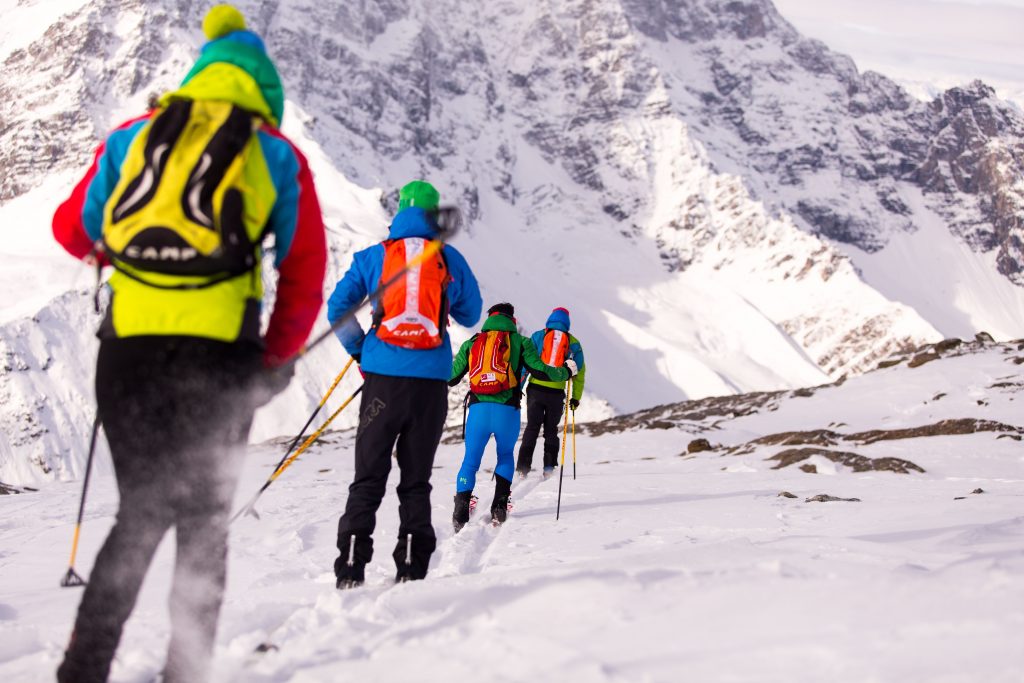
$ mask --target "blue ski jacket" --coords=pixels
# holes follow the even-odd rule
[[[379,340],[374,330],[364,331],[356,320],[337,328],[336,335],[350,356],[360,356],[360,365],[364,371],[382,375],[443,380],[447,382],[452,372],[452,351],[449,334],[445,332],[442,344],[436,348],[427,350],[409,350]],[[384,248],[381,243],[355,253],[351,266],[336,286],[328,302],[327,316],[332,325],[349,309],[358,304],[379,286],[384,262]],[[477,281],[463,256],[453,246],[445,245],[442,250],[452,279],[447,290],[450,317],[465,327],[475,326],[481,316],[482,298]],[[398,212],[390,228],[389,240],[411,237],[434,238],[437,234],[425,211],[418,207],[410,207]]]

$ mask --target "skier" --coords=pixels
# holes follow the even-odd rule
[[[179,89],[163,96],[154,110],[117,128],[97,150],[92,166],[54,216],[54,237],[75,257],[116,267],[108,282],[112,298],[101,326],[96,375],[97,410],[108,439],[120,496],[116,522],[98,553],[57,678],[61,683],[106,681],[123,629],[155,551],[167,531],[174,527],[177,547],[170,603],[171,637],[162,681],[169,683],[207,681],[225,582],[229,510],[255,409],[287,386],[292,372],[289,361],[305,342],[321,306],[326,260],[325,233],[313,180],[304,157],[278,130],[284,107],[279,76],[259,37],[247,29],[242,13],[228,4],[212,7],[202,23],[208,42]],[[279,286],[267,333],[260,338],[262,236],[274,235]]]
[[[543,474],[546,479],[552,475],[557,464],[559,445],[558,431],[566,400],[565,381],[553,381],[538,377],[531,377],[527,391],[527,421],[517,460],[516,471],[522,477],[526,477],[531,470],[535,445],[542,425],[544,430]],[[572,391],[569,403],[570,409],[574,411],[579,405],[584,389],[586,371],[583,350],[579,340],[569,334],[570,324],[569,310],[555,307],[546,322],[545,329],[539,330],[531,336],[533,343],[541,352],[542,362],[556,366],[568,358],[574,361],[579,371],[572,379]]]
[[[495,470],[495,493],[490,510],[493,524],[502,524],[506,518],[514,466],[514,450],[520,427],[521,379],[527,370],[533,375],[554,382],[565,382],[576,373],[577,367],[572,358],[566,358],[558,365],[545,364],[531,339],[518,334],[512,303],[500,303],[491,307],[481,331],[463,344],[456,357],[449,385],[455,387],[468,372],[470,378],[469,413],[465,429],[465,455],[457,477],[453,525],[456,533],[468,522],[475,481],[486,445],[491,435],[495,437],[498,461]]]
[[[373,325],[366,334],[356,321],[340,326],[335,333],[348,353],[359,362],[364,379],[355,449],[355,473],[343,516],[339,520],[335,569],[338,589],[354,588],[364,582],[365,565],[372,559],[375,516],[385,492],[393,449],[402,474],[397,489],[400,504],[399,539],[393,554],[397,569],[396,581],[424,579],[437,540],[431,523],[430,476],[447,413],[447,381],[451,374],[452,350],[446,326],[449,315],[462,326],[473,326],[480,317],[482,302],[478,284],[462,254],[447,244],[438,254],[413,269],[373,305]],[[428,240],[439,237],[438,214],[439,193],[430,183],[415,180],[401,188],[399,210],[392,222],[388,240],[356,253],[351,266],[328,300],[328,319],[333,322],[428,248]]]

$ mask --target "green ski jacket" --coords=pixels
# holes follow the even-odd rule
[[[486,332],[494,330],[510,332],[510,362],[517,379],[524,376],[524,368],[533,375],[557,382],[565,382],[570,376],[569,370],[564,367],[557,368],[543,363],[537,350],[531,339],[518,333],[514,322],[503,314],[495,314],[488,317],[480,331]],[[520,383],[516,387],[493,395],[483,395],[471,394],[470,403],[486,402],[510,405],[518,408],[520,406],[523,387]],[[475,335],[461,345],[454,360],[452,375],[449,381],[449,386],[456,387],[468,371],[469,354],[477,335]]]

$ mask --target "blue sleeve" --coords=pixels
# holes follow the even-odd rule
[[[327,316],[332,326],[351,308],[360,304],[370,292],[369,283],[373,275],[370,271],[370,263],[374,249],[383,250],[378,245],[356,253],[348,270],[336,286],[328,301]],[[335,334],[349,355],[361,354],[365,333],[355,318],[335,330]],[[379,261],[383,259],[381,254]]]
[[[585,367],[585,361],[582,347],[579,341],[574,337],[572,337],[569,349],[569,357],[576,362],[577,366],[581,369]]]
[[[449,313],[456,322],[465,327],[474,327],[480,319],[483,304],[479,286],[475,277],[464,258],[455,248],[445,244],[444,254],[452,279],[447,291],[449,303]]]
[[[258,131],[258,139],[269,169],[277,197],[268,221],[268,228],[275,236],[275,266],[279,267],[288,254],[295,237],[298,221],[300,186],[298,178],[300,169],[299,162],[288,143],[263,131]]]
[[[127,127],[114,131],[107,139],[104,150],[97,164],[97,171],[88,188],[82,210],[82,223],[89,238],[94,241],[99,240],[102,235],[105,207],[120,179],[120,170],[132,142],[141,129],[149,122],[146,118]]]

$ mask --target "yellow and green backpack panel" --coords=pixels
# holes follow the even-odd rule
[[[155,115],[133,140],[121,167],[119,180],[105,206],[102,236],[105,253],[120,271],[153,287],[172,289],[203,288],[252,271],[259,264],[258,246],[277,196],[274,184],[255,132],[261,119],[227,102],[176,100]]]

